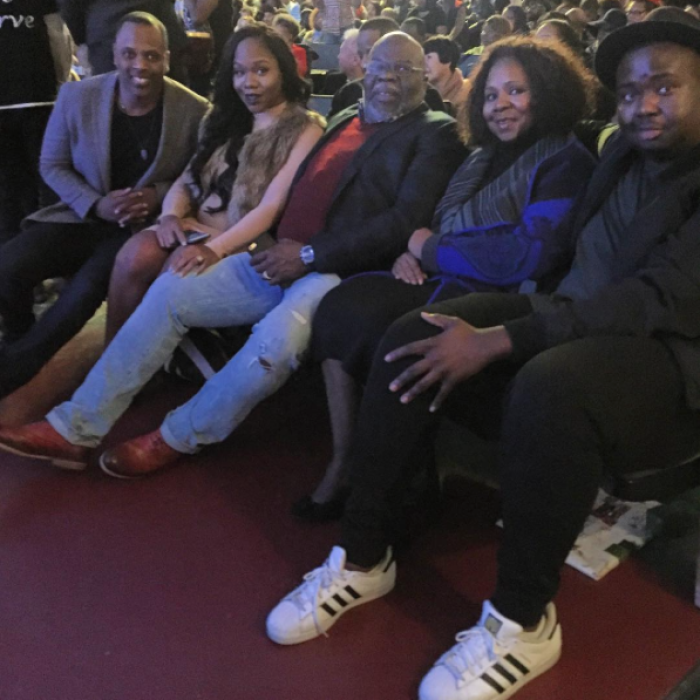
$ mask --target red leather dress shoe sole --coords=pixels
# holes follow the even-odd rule
[[[126,480],[138,480],[143,478],[148,475],[147,473],[138,475],[134,475],[124,474],[111,470],[107,464],[107,460],[105,458],[107,453],[103,453],[99,459],[99,466],[102,471],[109,476],[119,479]]]
[[[11,445],[6,444],[0,441],[0,450],[12,454],[33,459],[48,461],[58,468],[73,471],[82,471],[86,469],[87,465],[87,457],[83,460],[71,459],[39,454],[34,454],[30,451]]]

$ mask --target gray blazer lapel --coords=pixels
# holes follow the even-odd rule
[[[111,127],[117,77],[115,72],[110,78],[105,80],[100,96],[95,120],[87,120],[86,124],[93,124],[93,138],[95,146],[94,151],[97,155],[99,164],[99,173],[103,192],[109,192],[111,188]],[[91,109],[89,104],[86,109]]]

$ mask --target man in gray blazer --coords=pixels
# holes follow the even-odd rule
[[[168,67],[167,35],[158,19],[145,13],[132,13],[123,19],[113,48],[117,71],[79,83],[67,83],[61,90],[44,138],[40,166],[43,179],[59,195],[60,203],[36,212],[25,221],[25,230],[3,247],[0,257],[0,311],[6,330],[4,344],[0,349],[0,397],[25,383],[88,321],[105,297],[115,255],[128,237],[156,215],[172,181],[181,173],[195,149],[199,124],[210,103],[165,77]],[[32,311],[34,286],[50,277],[67,277],[71,279],[56,303],[36,322]]]

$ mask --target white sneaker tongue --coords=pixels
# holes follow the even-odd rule
[[[342,547],[334,546],[328,559],[329,567],[334,571],[340,572],[344,570],[346,561],[346,552]]]
[[[500,641],[509,639],[522,633],[523,629],[519,624],[509,619],[504,617],[491,605],[489,601],[485,601],[480,623],[491,635]]]

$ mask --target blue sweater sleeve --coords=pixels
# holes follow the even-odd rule
[[[472,228],[455,233],[435,236],[427,241],[422,252],[422,266],[427,271],[446,275],[464,277],[497,286],[510,286],[528,279],[538,279],[555,269],[573,253],[573,242],[568,230],[579,194],[584,191],[595,164],[593,157],[578,143],[574,142],[541,163],[533,174],[527,201],[519,221]]]

